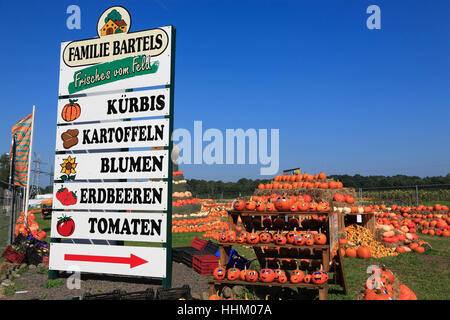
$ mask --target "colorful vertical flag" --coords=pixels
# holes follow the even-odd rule
[[[28,177],[28,168],[30,156],[29,152],[32,132],[32,119],[33,114],[31,114],[26,117],[22,119],[15,124],[12,129],[12,137],[15,137],[15,148],[14,171],[12,174],[12,184],[19,186],[26,186]],[[10,158],[13,154],[13,150],[11,149]]]

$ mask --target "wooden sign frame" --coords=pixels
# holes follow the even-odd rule
[[[160,147],[168,152],[168,163],[167,167],[168,171],[167,177],[164,177],[160,180],[167,185],[166,192],[167,205],[165,210],[162,211],[166,218],[165,242],[162,243],[162,248],[142,247],[137,247],[137,251],[148,249],[150,251],[157,249],[162,255],[158,253],[158,259],[166,259],[159,262],[165,267],[164,272],[158,272],[158,275],[150,275],[137,271],[139,267],[133,270],[133,274],[130,270],[130,275],[148,276],[157,278],[163,275],[162,282],[164,288],[170,288],[172,285],[172,193],[173,163],[171,158],[173,147],[172,137],[174,120],[174,102],[175,68],[176,32],[175,26],[162,27],[169,33],[169,39],[170,50],[164,53],[170,56],[170,62],[168,68],[170,70],[169,81],[159,84],[165,88],[163,90],[167,90],[169,97],[169,110],[168,114],[162,115],[163,120],[166,120],[168,124],[168,138],[163,144],[159,143],[153,144],[155,146]],[[127,272],[122,270],[115,273],[113,269],[108,266],[106,271],[103,272],[89,266],[88,270],[82,271],[81,272],[107,273],[112,274],[127,274]],[[88,256],[84,252],[73,255],[69,254],[64,254],[64,256],[85,256],[81,258],[89,260],[77,260],[72,257],[68,257],[75,259],[73,261],[85,261],[96,263],[93,259],[100,259],[99,256]],[[51,237],[50,242],[57,248],[68,248],[71,246],[77,246],[73,244],[61,244],[61,238]],[[113,148],[120,148],[120,151],[129,151],[128,148],[141,147],[147,147],[152,145],[142,145],[137,146],[131,145],[108,146],[106,149]],[[136,88],[141,88],[150,87],[156,85],[153,80],[149,83],[142,83],[142,81],[137,81],[138,85]],[[58,268],[50,269],[48,275],[49,279],[53,279],[58,277]],[[60,150],[56,147],[56,154],[75,155],[71,150]],[[122,247],[125,254],[128,249],[133,250],[134,247],[123,247],[123,241],[119,241],[116,246],[111,246],[117,248]],[[68,98],[77,98],[78,93],[73,95],[60,95],[58,99],[67,101]],[[105,86],[105,91],[113,89],[123,90],[121,86]],[[58,255],[53,257],[53,261],[61,261],[61,254],[58,250],[54,253]],[[107,253],[115,248],[109,250],[106,246],[96,246]],[[71,128],[71,125],[58,124],[58,128],[63,126],[65,130]],[[87,215],[91,214],[100,216],[102,212],[86,212]],[[126,212],[129,208],[125,207],[118,209],[122,213]],[[156,93],[161,91],[161,88],[149,88]],[[120,179],[120,184],[127,184],[127,179]],[[125,93],[133,92],[134,87],[130,89],[125,89]],[[97,89],[93,90],[86,90],[86,93],[97,92]],[[127,258],[121,257],[114,257],[122,261]],[[130,251],[131,255],[129,259],[132,260],[133,253]],[[72,127],[82,126],[82,124],[77,124]],[[54,183],[59,183],[61,180],[55,180]],[[122,120],[126,121],[131,119],[124,118]],[[61,106],[57,111],[61,113]],[[147,120],[150,121],[162,121],[160,120]],[[67,185],[70,186],[71,182],[67,182]],[[52,225],[57,220],[52,220]],[[85,147],[79,150],[87,150]],[[101,148],[94,148],[97,150],[103,149]],[[140,94],[130,94],[138,96]],[[111,94],[117,94],[117,91]],[[99,124],[93,124],[94,127]],[[81,245],[87,247],[90,245]],[[52,257],[50,257],[50,262],[52,261]],[[139,183],[145,184],[144,181]],[[62,46],[66,45],[63,42]],[[85,183],[90,185],[90,182]],[[57,136],[57,139],[61,137]]]

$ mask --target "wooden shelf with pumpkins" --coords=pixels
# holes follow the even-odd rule
[[[313,188],[293,189],[271,190],[271,194],[261,194],[261,185],[248,202],[236,198],[232,205],[232,210],[228,210],[228,231],[222,232],[219,236],[220,265],[215,271],[210,282],[210,293],[215,294],[221,285],[276,286],[295,287],[319,290],[319,299],[324,300],[328,298],[328,283],[340,284],[344,289],[344,293],[348,294],[340,255],[338,251],[338,216],[331,206],[334,193],[317,191]],[[234,245],[246,246],[253,249],[261,270],[240,270],[232,266],[227,266],[231,250]],[[278,177],[274,179],[299,179],[296,177],[288,176],[283,178]],[[333,271],[333,279],[328,279],[328,271]],[[335,248],[332,254],[329,248]],[[288,194],[285,190],[291,190]]]

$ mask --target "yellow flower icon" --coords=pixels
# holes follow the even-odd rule
[[[63,163],[59,164],[62,168],[61,173],[65,173],[68,176],[70,176],[70,174],[75,174],[76,172],[75,167],[76,169],[77,163],[75,162],[76,158],[72,158],[71,159],[70,154],[67,159],[63,159]]]

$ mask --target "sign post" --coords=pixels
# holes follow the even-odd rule
[[[169,127],[173,129],[174,119],[174,103],[175,69],[175,58],[176,40],[176,31],[173,27],[171,36],[172,42],[171,63],[170,88],[170,106]],[[167,249],[166,254],[167,276],[163,280],[163,288],[170,288],[172,283],[172,228],[171,223],[167,225],[167,240],[164,246]],[[168,178],[169,182],[168,191],[171,196],[172,194],[173,168],[172,154],[173,150],[173,145],[172,134],[169,140],[169,176]],[[168,206],[167,215],[167,219],[172,222],[172,201],[169,201]]]
[[[57,125],[53,201],[49,270],[49,277],[56,277],[56,272],[73,270],[74,265],[82,272],[100,273],[161,278],[165,288],[171,287],[172,275],[172,179],[173,165],[171,161],[174,101],[175,28],[170,26],[134,32],[129,32],[131,18],[126,8],[115,6],[106,10],[101,16],[97,24],[97,38],[62,43]],[[110,240],[120,245],[73,244],[73,239]],[[126,241],[161,244],[158,246],[127,247]]]

